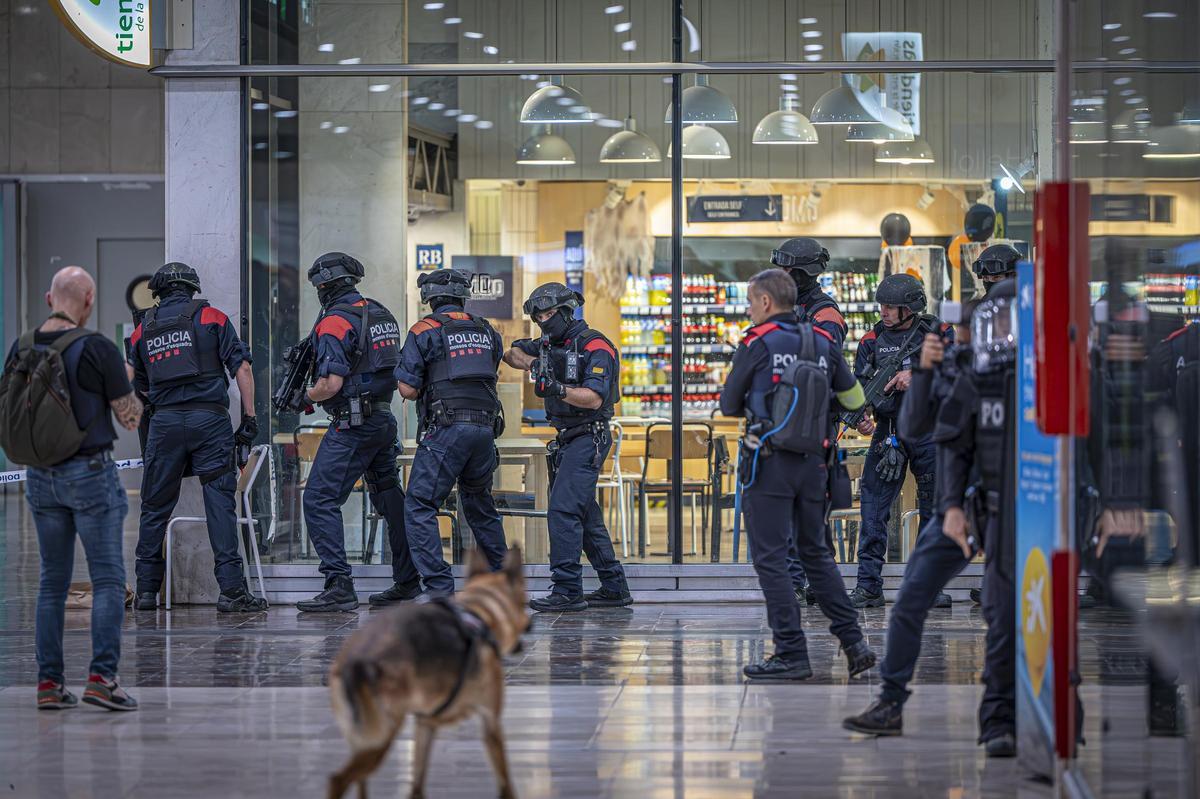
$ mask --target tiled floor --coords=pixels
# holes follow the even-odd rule
[[[978,610],[965,604],[932,613],[902,738],[877,740],[854,737],[841,730],[839,720],[872,700],[878,674],[848,685],[844,665],[818,611],[806,608],[815,676],[802,686],[745,686],[739,668],[761,654],[766,628],[761,605],[649,605],[626,609],[539,618],[522,654],[508,662],[505,726],[516,785],[523,797],[897,797],[1050,796],[1050,788],[1025,779],[1015,761],[987,761],[974,742],[984,628]],[[34,710],[32,625],[37,563],[18,511],[9,500],[0,548],[0,792],[10,796],[83,797],[294,797],[322,795],[326,778],[348,751],[331,719],[324,682],[329,663],[346,637],[369,613],[302,616],[283,606],[255,616],[221,616],[203,606],[127,616],[121,676],[142,705],[138,713],[121,715],[85,708],[53,715]],[[1087,739],[1081,762],[1094,791],[1107,796],[1176,796],[1186,741],[1145,737],[1144,691],[1137,683],[1136,636],[1128,621],[1104,610],[1087,613],[1081,638]],[[429,796],[479,798],[495,791],[475,722],[442,734],[434,748]],[[406,730],[370,784],[375,796],[404,795],[410,780],[411,737]],[[66,650],[72,681],[81,684],[88,657],[87,612],[69,612]],[[863,616],[870,642],[881,651],[887,611],[874,609]]]

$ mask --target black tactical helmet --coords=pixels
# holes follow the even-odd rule
[[[148,287],[156,299],[172,285],[178,285],[185,286],[189,291],[196,292],[202,290],[197,272],[189,265],[179,262],[170,262],[159,268],[149,281]]]
[[[980,278],[1002,275],[1015,272],[1017,263],[1021,258],[1020,252],[1008,244],[995,244],[984,249],[972,265],[973,273]]]
[[[428,303],[432,298],[440,296],[453,298],[465,301],[471,297],[471,279],[464,273],[459,270],[451,268],[444,268],[429,272],[422,273],[417,280],[421,301]]]
[[[524,313],[532,317],[537,313],[557,308],[566,308],[570,313],[584,304],[584,298],[582,294],[567,287],[562,283],[550,282],[537,287],[529,296],[523,305]]]
[[[991,238],[993,234],[996,220],[995,211],[990,207],[977,202],[969,208],[964,217],[964,232],[972,242],[984,242]]]
[[[927,300],[923,285],[916,277],[906,273],[896,273],[886,277],[878,284],[875,294],[875,300],[878,304],[907,307],[914,315],[922,312],[927,306]]]
[[[880,231],[881,238],[889,246],[904,246],[909,239],[911,234],[911,223],[905,215],[898,213],[890,213],[881,220]]]
[[[789,270],[797,267],[810,276],[814,277],[820,274],[829,260],[829,253],[817,240],[810,238],[794,238],[786,241],[772,252],[771,264]]]
[[[342,252],[330,252],[318,257],[308,271],[308,279],[313,286],[318,288],[341,278],[346,278],[351,285],[359,282],[365,275],[364,267],[358,260]]]

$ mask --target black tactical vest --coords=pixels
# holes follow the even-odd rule
[[[340,311],[358,320],[356,350],[352,357],[351,370],[346,378],[340,393],[343,398],[370,393],[372,401],[388,402],[395,390],[394,369],[399,364],[400,332],[398,324],[388,309],[374,300],[364,298],[364,305],[334,304],[326,312]]]
[[[1011,417],[1015,411],[1015,370],[1010,367],[993,374],[982,375],[976,374],[973,379],[977,393],[975,420],[975,465],[983,490],[1000,493],[1002,497],[1011,479],[1010,473],[1014,467],[1012,441],[1015,429],[1015,419]]]
[[[212,377],[227,379],[218,354],[218,343],[205,326],[196,326],[194,316],[209,303],[204,300],[193,300],[182,307],[178,314],[160,315],[161,308],[152,308],[147,311],[142,321],[142,340],[146,348],[146,370],[151,389],[181,385]]]
[[[611,377],[611,388],[607,397],[602,398],[602,405],[596,409],[579,408],[568,403],[562,398],[548,397],[544,400],[547,415],[556,426],[563,428],[612,418],[614,406],[620,399],[619,358],[614,358],[614,373]],[[583,365],[587,344],[600,338],[616,353],[616,347],[599,331],[588,328],[573,337],[568,347],[550,346],[551,367],[554,378],[565,386],[579,386],[584,382]]]
[[[434,403],[440,402],[446,410],[474,410],[497,414],[501,407],[495,391],[498,360],[493,329],[485,319],[460,311],[430,314],[427,318],[436,321],[440,326],[436,331],[442,338],[442,357],[428,364],[428,382],[421,395],[427,416]]]

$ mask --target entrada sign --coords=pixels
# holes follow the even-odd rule
[[[49,0],[50,5],[72,34],[91,49],[108,60],[129,66],[147,68],[151,66],[150,0]]]

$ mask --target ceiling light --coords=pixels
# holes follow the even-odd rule
[[[625,125],[622,121],[609,118],[602,117],[595,120],[595,124],[600,127],[611,128],[621,128]]]
[[[474,126],[478,129],[484,130],[493,128],[494,123],[488,120],[479,120],[474,123]]]
[[[816,52],[823,51],[824,46],[820,44],[805,44],[803,48],[806,52]]]
[[[613,30],[618,33],[623,33],[629,31],[632,27],[632,22],[625,21],[618,23],[613,26]]]
[[[575,164],[575,154],[568,142],[559,136],[552,133],[549,125],[545,125],[537,132],[526,140],[518,149],[516,157],[516,163],[522,165],[553,166],[566,166]]]
[[[1177,17],[1176,12],[1164,11],[1155,11],[1153,12],[1147,12],[1143,14],[1143,17],[1147,19],[1173,19]]]
[[[251,104],[252,110],[259,111],[264,111],[269,109],[269,104],[264,102],[256,102]]]
[[[444,20],[444,24],[449,25],[456,25],[462,22],[462,17],[448,17]]]
[[[1000,163],[1000,168],[1003,172],[1005,176],[1001,178],[1001,187],[1006,191],[1016,188],[1022,194],[1026,194],[1020,182],[1019,177],[1015,175],[1002,163]]]
[[[793,94],[798,93],[799,89],[798,84],[793,84],[785,83],[780,85],[780,90],[785,93],[789,93]]]
[[[1113,79],[1113,85],[1119,86],[1123,86],[1127,85],[1133,81],[1130,77],[1123,76]]]
[[[283,119],[293,118],[297,117],[299,112],[296,110],[287,109],[289,110],[280,110],[275,112],[274,115],[276,118]]]
[[[524,124],[577,124],[589,121],[568,109],[571,107],[587,105],[580,93],[572,87],[563,85],[561,76],[554,76],[549,83],[539,84],[540,88],[529,96],[525,102],[520,115],[520,122]]]
[[[818,61],[822,60],[822,56],[819,54],[806,54],[804,57],[806,61]]]
[[[1124,48],[1118,51],[1119,56],[1120,55],[1126,56],[1135,54],[1137,52],[1136,48]]]
[[[682,133],[682,158],[692,160],[725,160],[731,158],[731,152],[727,141],[716,129],[703,125],[697,124],[684,127]],[[673,154],[673,147],[668,148],[668,158]]]
[[[753,144],[790,144],[795,145],[818,143],[817,131],[809,120],[798,109],[799,105],[797,96],[785,93],[781,98],[778,110],[768,113],[756,126],[752,139]]]
[[[439,102],[435,102],[428,105],[428,109],[432,111],[439,111],[444,109],[445,105]]]
[[[799,23],[805,25],[811,25],[817,23],[817,18],[811,17],[806,17],[804,18],[800,18]]]
[[[496,55],[500,52],[497,47],[492,45],[485,45],[483,48],[484,53],[491,55]]]
[[[368,86],[369,92],[376,93],[381,93],[386,92],[391,88],[391,84],[372,84]]]
[[[843,84],[826,92],[815,102],[810,115],[810,119],[814,125],[850,124],[869,123],[876,121],[863,107],[849,87]]]
[[[457,117],[462,113],[460,109],[450,108],[452,109],[448,109],[444,112],[444,116],[449,117]]]
[[[1143,154],[1143,158],[1150,159],[1189,159],[1200,158],[1200,126],[1188,125],[1173,125],[1155,130],[1151,137],[1151,142]]]
[[[425,104],[429,102],[429,98],[424,96],[420,96],[413,99],[412,102],[413,105],[421,105]]]
[[[911,126],[904,117],[895,110],[884,107],[881,111],[881,118],[867,123],[856,123],[849,126],[844,141],[870,143],[878,145],[891,141],[911,141],[915,138]]]
[[[477,115],[468,113],[466,114],[460,114],[457,118],[460,123],[464,124],[468,124],[474,122],[478,119]]]
[[[637,131],[636,120],[632,116],[625,118],[624,129],[615,133],[606,140],[601,149],[599,159],[601,163],[617,164],[638,163],[655,163],[661,161],[661,153],[656,143],[643,133]]]
[[[999,188],[1004,191],[1010,191],[1016,186],[1015,181],[1009,176],[1006,175],[999,179]]]
[[[351,65],[360,64],[362,60],[361,57],[355,57],[351,58],[341,59],[337,62],[342,65]]]
[[[923,138],[916,137],[911,141],[898,141],[888,142],[877,146],[874,159],[876,163],[907,165],[930,164],[935,162],[933,152],[929,145]]]
[[[332,43],[323,43],[317,46],[318,51],[324,53],[333,52],[335,49],[335,45]]]
[[[1130,41],[1131,37],[1127,35],[1120,35],[1112,38],[1113,43],[1117,44],[1125,42]]]
[[[267,142],[256,142],[253,147],[254,150],[266,150],[269,146]]]
[[[1102,127],[1098,129],[1094,126],[1090,125],[1083,125],[1081,126],[1071,126],[1069,139],[1071,144],[1079,145],[1102,144],[1108,144],[1108,140]]]
[[[343,126],[337,126],[333,128],[333,133],[338,134],[344,134],[350,130],[350,127],[342,125]]]
[[[463,35],[467,38],[472,39],[482,39],[484,34],[480,32],[470,31],[464,31]]]
[[[629,40],[622,43],[621,48],[623,51],[630,52],[635,51],[637,47],[637,40]]]
[[[423,6],[424,10],[431,11],[440,10],[445,6],[444,2],[426,2]]]
[[[1116,30],[1121,28],[1121,23],[1107,23],[1102,26],[1102,29],[1107,31]]]
[[[320,130],[326,130],[332,128],[333,125],[331,121],[325,120],[327,121],[322,121],[319,125]]]
[[[721,91],[710,86],[708,75],[698,74],[694,85],[683,90],[681,101],[684,125],[735,124],[738,120],[736,108],[730,99]],[[668,105],[665,115],[665,124],[672,124],[672,107]]]
[[[625,9],[622,5],[610,5],[603,10],[606,15],[614,15],[619,13]]]
[[[797,75],[793,73],[783,73],[778,76],[781,81],[789,81],[793,82],[797,80]]]

